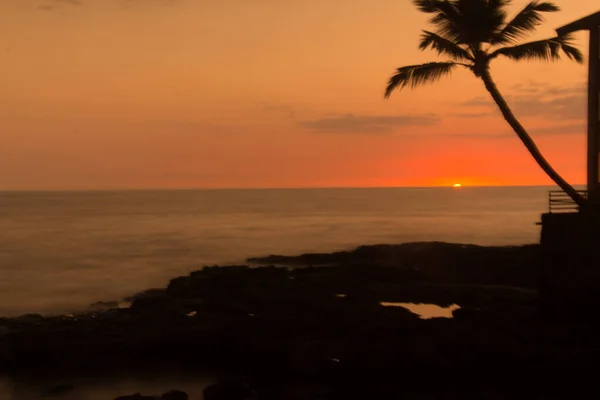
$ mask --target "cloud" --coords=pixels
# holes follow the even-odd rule
[[[303,126],[312,130],[322,132],[345,133],[379,133],[391,131],[393,127],[402,126],[431,125],[438,122],[439,118],[433,114],[415,115],[385,116],[358,116],[351,114],[347,114],[338,116],[310,121],[306,121],[299,123]]]
[[[556,98],[543,100],[533,96],[529,97],[512,98],[508,100],[513,104],[519,115],[526,117],[531,116],[543,116],[555,120],[580,120],[585,118],[587,111],[586,96],[571,95],[569,96],[561,96]]]
[[[467,106],[484,107],[488,107],[494,104],[492,100],[490,98],[482,96],[478,96],[470,99],[462,103],[463,105]]]
[[[550,86],[547,82],[529,81],[530,82],[517,84],[512,87],[512,92],[516,92],[517,94],[542,95],[548,96],[559,95],[576,95],[587,92],[587,83],[583,81],[572,85]]]
[[[50,12],[55,10],[59,8],[59,7],[53,5],[49,5],[43,4],[45,5],[38,5],[38,9],[43,11]]]
[[[551,86],[546,83],[531,83],[514,86],[509,94],[505,96],[508,103],[518,117],[532,117],[536,116],[551,120],[561,120],[578,121],[586,119],[587,107],[586,85],[580,83],[568,86]],[[497,108],[494,102],[490,99],[486,97],[476,97],[462,104],[468,106],[491,108]]]
[[[516,135],[512,129],[507,126],[506,128],[498,131],[488,132],[464,132],[442,133],[432,133],[427,135],[426,137],[433,138],[441,137],[452,138],[463,138],[473,140],[494,140],[503,139],[518,140]],[[584,134],[587,130],[587,125],[584,123],[575,123],[571,124],[566,124],[535,128],[525,128],[530,133],[535,140],[537,136],[558,135],[571,135]],[[422,135],[418,136],[422,138],[426,136]]]
[[[35,116],[23,114],[0,114],[0,121],[31,121],[42,122],[47,121],[47,119]]]
[[[460,118],[468,118],[466,119],[473,118],[478,118],[493,115],[493,113],[489,112],[480,112],[476,113],[456,113],[452,115],[453,117]]]
[[[52,2],[59,4],[74,5],[76,6],[81,5],[83,4],[81,0],[49,0]]]
[[[38,9],[45,11],[54,11],[59,10],[65,7],[72,6],[80,6],[84,4],[84,0],[45,0],[45,3],[38,5]],[[122,4],[126,7],[135,5],[140,4],[148,4],[152,3],[155,4],[172,5],[176,4],[180,0],[113,0]],[[88,0],[91,1],[96,1],[98,2],[107,0]]]
[[[83,4],[82,0],[46,0],[46,3],[38,5],[37,9],[49,12],[59,10],[65,7],[74,6],[80,6]]]
[[[472,140],[476,139],[483,140],[511,139],[516,138],[515,134],[511,131],[501,132],[474,132],[463,132],[441,133],[432,133],[425,136],[423,135],[419,135],[420,138],[436,138],[459,139],[467,139]]]
[[[559,125],[555,125],[547,127],[539,128],[531,130],[533,134],[541,133],[542,134],[558,134],[556,135],[565,134],[583,134],[587,132],[587,123],[574,123],[573,124]]]
[[[295,116],[295,112],[293,108],[289,106],[283,105],[279,105],[265,104],[262,109],[262,110],[266,112],[270,112],[278,114],[283,115],[288,118],[292,118]]]
[[[150,4],[150,3],[154,4],[165,5],[174,5],[180,1],[178,0],[117,0],[126,7],[127,7],[139,4]]]

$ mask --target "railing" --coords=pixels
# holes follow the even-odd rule
[[[572,212],[580,210],[578,206],[568,195],[568,194],[561,190],[554,190],[549,192],[549,212],[551,213],[568,212]],[[578,193],[585,199],[587,199],[587,191],[583,190],[579,190]]]

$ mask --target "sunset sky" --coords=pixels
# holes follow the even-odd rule
[[[418,51],[419,30],[428,28],[427,16],[419,13],[408,0],[1,0],[0,9],[0,189],[71,189],[371,186],[484,185],[550,184],[495,108],[481,82],[467,71],[461,71],[435,85],[394,93],[388,101],[383,98],[386,83],[394,68],[438,59],[434,53]],[[585,66],[565,60],[552,64],[495,61],[491,68],[498,85],[551,163],[572,183],[585,183]],[[563,11],[549,15],[537,38],[552,36],[555,28],[598,10],[596,1],[557,0]],[[587,56],[588,36],[580,32],[576,40]],[[514,13],[527,2],[514,0]]]

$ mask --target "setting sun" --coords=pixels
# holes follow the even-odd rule
[[[459,188],[463,186],[459,183],[457,183],[453,184],[454,189],[455,188]]]

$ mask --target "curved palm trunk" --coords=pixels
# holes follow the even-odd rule
[[[512,112],[506,101],[500,93],[495,84],[487,67],[481,74],[481,76],[486,88],[498,106],[505,119],[513,129],[532,156],[538,164],[551,179],[581,208],[586,205],[586,199],[580,194],[552,168],[548,162],[544,157],[532,139],[520,123]]]

